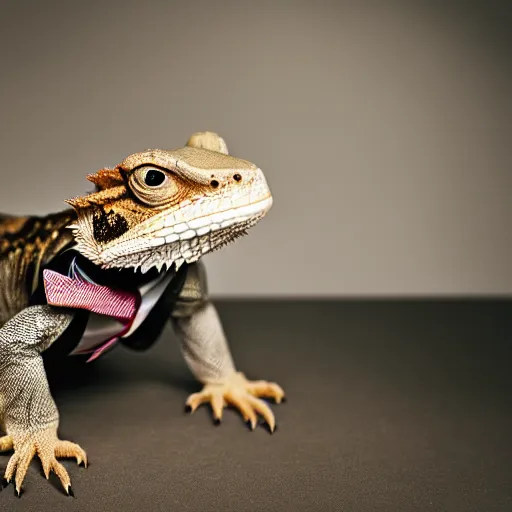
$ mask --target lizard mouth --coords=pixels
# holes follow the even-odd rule
[[[268,197],[246,205],[227,209],[211,214],[196,217],[189,221],[180,223],[165,227],[152,233],[152,246],[157,246],[200,237],[212,233],[227,231],[233,226],[238,226],[233,231],[239,228],[247,228],[254,220],[258,220],[269,210],[272,205],[272,197],[269,193]]]

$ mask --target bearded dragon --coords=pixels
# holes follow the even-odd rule
[[[235,368],[220,318],[209,296],[203,256],[235,240],[260,221],[272,206],[273,199],[263,172],[255,164],[229,155],[225,140],[213,132],[199,132],[192,135],[184,146],[173,150],[152,149],[132,154],[114,168],[103,168],[86,178],[96,186],[93,191],[66,201],[69,208],[44,216],[0,216],[0,428],[6,433],[0,439],[0,451],[13,451],[4,474],[4,486],[13,482],[16,496],[21,496],[23,482],[31,462],[37,454],[41,462],[46,479],[54,471],[68,495],[73,495],[69,473],[57,459],[66,457],[75,458],[78,464],[87,466],[87,453],[76,443],[58,438],[59,413],[50,390],[45,369],[46,357],[76,357],[91,361],[121,345],[136,350],[146,350],[158,339],[167,321],[173,326],[185,361],[202,388],[188,397],[185,408],[192,413],[202,404],[210,404],[214,421],[220,424],[225,406],[231,406],[239,410],[252,430],[256,427],[259,415],[265,420],[271,433],[275,427],[274,413],[263,398],[272,398],[277,404],[284,400],[284,391],[278,384],[264,380],[252,381]]]

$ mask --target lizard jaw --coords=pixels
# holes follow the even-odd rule
[[[180,241],[199,239],[204,236],[210,234],[216,235],[229,233],[232,226],[236,228],[243,227],[248,222],[255,220],[259,220],[270,208],[272,204],[272,197],[270,196],[253,203],[243,206],[224,210],[211,214],[198,216],[189,221],[167,225],[152,232],[151,245],[155,247]]]
[[[167,220],[151,223],[147,232],[135,238],[131,237],[103,249],[95,243],[92,235],[89,211],[79,217],[77,224],[73,226],[75,239],[77,243],[77,250],[93,262],[106,269],[115,268],[131,268],[135,271],[139,269],[144,273],[155,267],[160,271],[163,267],[170,268],[174,263],[176,271],[184,262],[192,263],[208,253],[215,251],[242,236],[264,217],[273,204],[272,196],[269,192],[264,198],[255,202],[205,215],[198,215],[188,221],[178,222],[171,225]]]

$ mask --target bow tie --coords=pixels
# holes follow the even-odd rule
[[[99,314],[118,319],[123,325],[123,330],[115,337],[110,339],[95,350],[87,362],[94,360],[108,348],[114,345],[122,334],[128,331],[134,319],[140,304],[140,295],[137,293],[114,289],[78,278],[71,278],[54,271],[46,269],[43,272],[43,279],[47,303],[54,306],[84,309]]]

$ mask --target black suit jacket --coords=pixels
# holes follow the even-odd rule
[[[134,290],[139,286],[154,279],[159,275],[155,268],[145,274],[131,269],[114,269],[104,270],[95,265],[81,255],[71,247],[63,250],[44,266],[40,270],[37,287],[31,298],[31,305],[42,304],[47,304],[43,281],[43,270],[50,269],[66,275],[73,259],[76,258],[79,265],[96,283],[114,288],[125,290]],[[120,343],[129,348],[140,351],[146,350],[159,338],[166,324],[175,305],[186,279],[189,265],[184,263],[177,272],[172,268],[167,272],[173,272],[174,276],[157,302],[139,327],[128,338],[121,338]],[[76,309],[71,323],[61,335],[43,354],[44,359],[69,355],[78,345],[85,331],[90,314],[88,310]]]

